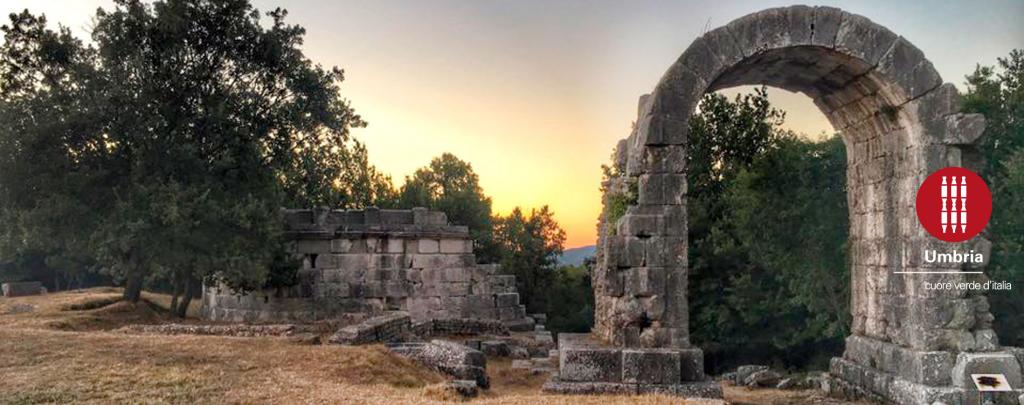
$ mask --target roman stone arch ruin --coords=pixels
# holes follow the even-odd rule
[[[918,271],[963,271],[959,266],[922,263],[923,249],[987,251],[989,244],[981,236],[963,244],[949,244],[930,237],[916,219],[914,204],[917,189],[928,174],[946,166],[971,166],[977,159],[973,146],[985,128],[983,116],[959,113],[960,97],[954,86],[944,82],[921,51],[904,38],[862,16],[827,7],[797,6],[771,9],[744,16],[697,38],[661,78],[651,94],[641,97],[635,130],[616,147],[616,165],[622,175],[609,181],[601,223],[595,274],[595,327],[589,335],[560,335],[560,372],[545,388],[557,392],[670,392],[683,395],[714,396],[716,391],[703,380],[702,353],[689,342],[687,290],[687,192],[686,165],[688,121],[703,94],[738,85],[763,84],[808,94],[841,134],[848,151],[847,174],[850,223],[849,238],[853,326],[843,357],[832,360],[832,393],[900,403],[967,403],[978,399],[969,393],[971,372],[991,371],[1007,374],[1015,388],[1020,387],[1020,364],[1009,348],[1001,348],[991,327],[992,319],[985,296],[961,291],[925,291],[923,282],[970,281],[983,277],[958,274],[906,274]],[[636,196],[622,215],[607,221],[611,199],[631,194]]]

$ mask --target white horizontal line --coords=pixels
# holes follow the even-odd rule
[[[961,271],[901,271],[899,272],[895,272],[892,274],[984,274],[980,271],[967,272]]]

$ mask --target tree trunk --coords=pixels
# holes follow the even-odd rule
[[[181,275],[179,271],[174,271],[172,279],[172,298],[169,310],[171,314],[176,314],[179,301],[179,297],[183,292],[183,281]]]
[[[189,276],[191,277],[187,277],[187,284],[184,295],[176,310],[175,315],[181,318],[185,318],[191,301],[196,295],[196,293],[200,293],[201,287],[201,282],[197,278]]]
[[[123,300],[132,303],[137,303],[140,299],[143,282],[143,278],[141,270],[134,268],[128,271],[126,279],[126,283],[123,295]]]

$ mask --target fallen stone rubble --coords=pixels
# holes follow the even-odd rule
[[[133,324],[121,328],[117,331],[124,333],[145,334],[176,335],[206,335],[248,337],[261,337],[265,336],[278,337],[291,336],[296,333],[296,326],[291,324],[261,325],[205,325],[173,324],[151,325]]]
[[[789,375],[771,369],[767,366],[761,365],[744,365],[739,367],[734,371],[720,375],[718,379],[727,381],[732,384],[740,386],[746,386],[754,388],[773,388],[785,390],[800,389],[820,389],[828,374],[823,372],[801,373]]]
[[[412,342],[389,344],[388,348],[395,354],[408,358],[424,366],[462,380],[474,380],[479,388],[489,389],[489,379],[486,373],[486,358],[484,353],[459,343],[445,340],[436,339],[429,342]]]
[[[425,397],[441,401],[466,400],[477,397],[479,393],[479,388],[474,380],[451,380],[425,387],[424,392]]]
[[[406,340],[412,329],[411,319],[408,313],[402,312],[395,312],[370,318],[357,324],[343,327],[328,339],[330,343],[351,345],[396,342]]]

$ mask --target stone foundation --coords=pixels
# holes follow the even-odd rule
[[[303,261],[298,284],[291,287],[237,294],[222,286],[206,286],[203,299],[203,314],[206,319],[239,322],[307,322],[331,318],[350,313],[379,314],[388,311],[405,311],[417,323],[437,319],[465,318],[495,320],[516,326],[533,323],[525,315],[525,307],[520,304],[514,276],[501,274],[498,264],[477,264],[467,227],[448,225],[445,214],[424,209],[402,210],[371,209],[355,211],[325,210],[284,210],[284,217],[290,250]]]
[[[633,394],[658,393],[678,395],[688,397],[721,398],[723,393],[717,383],[706,380],[703,368],[703,352],[699,349],[614,347],[603,343],[591,334],[564,334],[559,334],[558,349],[559,367],[558,372],[543,388],[545,392],[569,394]]]

